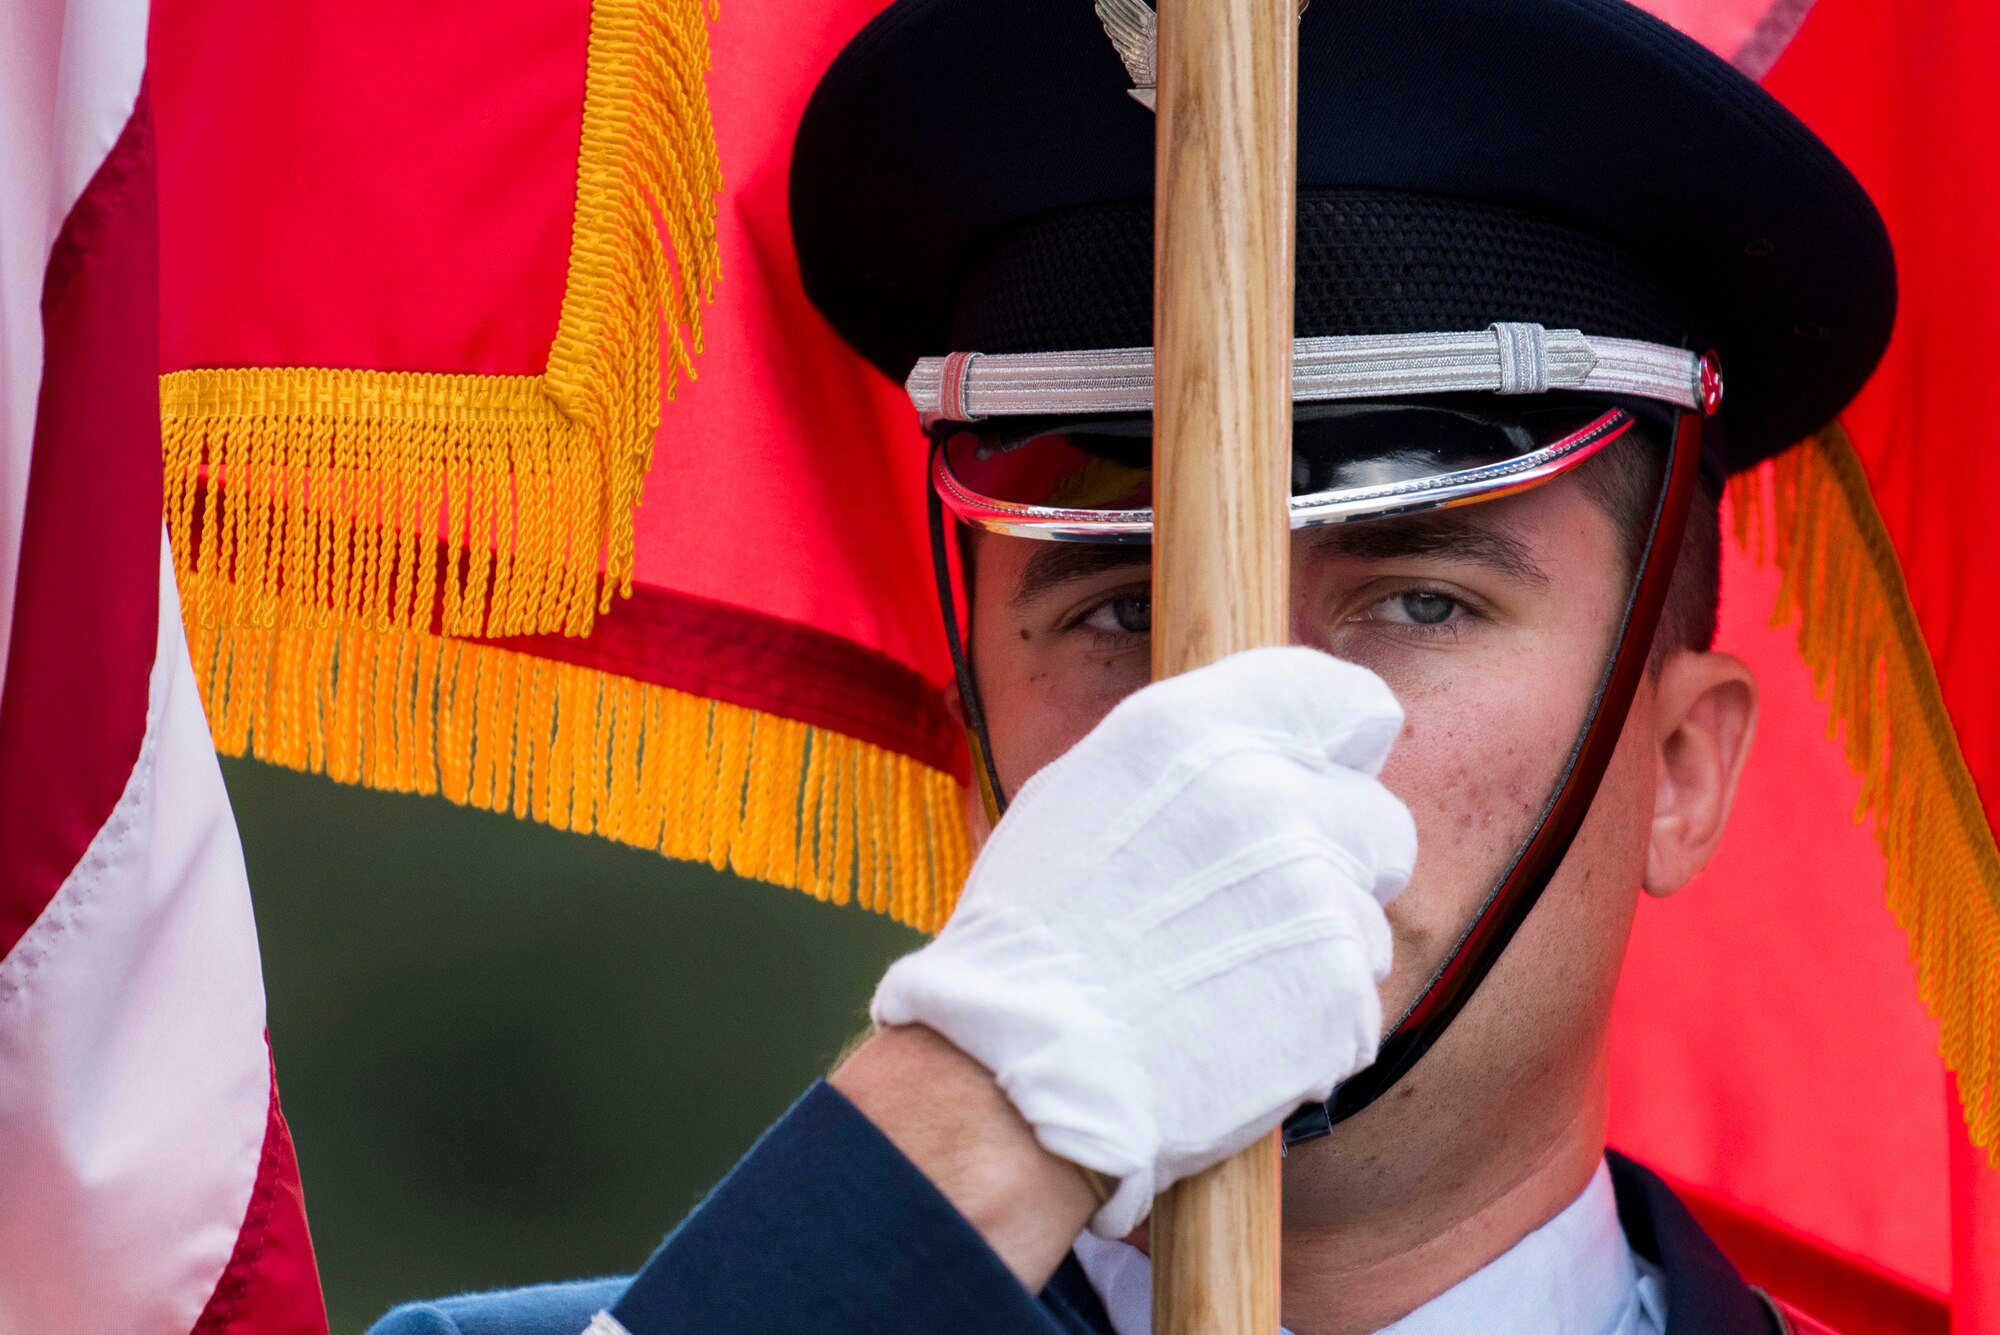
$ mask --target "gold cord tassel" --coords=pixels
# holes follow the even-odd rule
[[[592,9],[573,233],[560,323],[544,375],[502,376],[306,368],[230,368],[177,371],[161,378],[168,521],[185,603],[203,625],[322,627],[331,623],[474,636],[587,632],[615,592],[630,594],[634,559],[632,518],[660,422],[659,404],[700,349],[700,304],[712,297],[720,263],[715,212],[721,177],[706,91],[709,7],[700,0],[597,0]]]
[[[2000,853],[1958,743],[1887,532],[1875,508],[1862,467],[1844,431],[1836,425],[1729,484],[1738,541],[1761,563],[1776,562],[1782,577],[1773,624],[1798,624],[1798,649],[1829,709],[1829,735],[1844,731],[1847,763],[1863,779],[1859,814],[1872,811],[1877,840],[1886,858],[1888,905],[1907,934],[1922,999],[1941,1025],[1941,1055],[1954,1073],[1972,1140],[2000,1167]]]
[[[460,804],[527,817],[560,829],[593,834],[805,892],[837,904],[854,902],[928,933],[943,925],[970,862],[956,779],[899,753],[803,723],[539,656],[436,636],[343,626],[256,628],[190,624],[190,649],[218,749],[380,790],[440,795]]]

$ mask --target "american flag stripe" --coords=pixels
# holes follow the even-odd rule
[[[79,0],[65,5],[9,6],[0,21],[0,179],[0,584],[6,674],[0,688],[0,1331],[25,1334],[96,1330],[152,1335],[325,1331],[290,1140],[274,1095],[254,925],[239,843],[193,679],[161,527],[157,392],[157,246],[152,144],[142,80],[146,8],[121,0]]]
[[[116,144],[70,211],[47,262],[42,290],[43,363],[33,431],[5,687],[0,706],[0,956],[11,951],[75,867],[125,789],[147,722],[147,677],[155,657],[161,496],[156,398],[157,255],[151,137],[143,94]]]

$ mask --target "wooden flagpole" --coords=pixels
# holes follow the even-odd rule
[[[1288,521],[1296,164],[1298,0],[1160,0],[1158,24],[1155,336],[1153,674],[1157,678],[1197,667],[1239,650],[1288,642]],[[1275,1335],[1279,1327],[1279,1143],[1276,1135],[1170,1190],[1154,1206],[1151,1234],[1155,1335]]]

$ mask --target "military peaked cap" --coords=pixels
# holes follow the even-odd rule
[[[1297,335],[1454,332],[1510,320],[1718,351],[1730,391],[1720,421],[1730,469],[1748,466],[1825,424],[1855,395],[1886,347],[1895,309],[1895,269],[1886,230],[1865,192],[1826,146],[1754,82],[1678,31],[1619,0],[1316,0],[1301,18]],[[866,27],[827,70],[800,123],[791,176],[791,218],[807,293],[842,336],[882,371],[900,381],[920,356],[1139,346],[1150,343],[1154,114],[1128,93],[1133,83],[1090,0],[898,0]]]

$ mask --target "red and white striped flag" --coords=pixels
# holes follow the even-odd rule
[[[241,850],[192,673],[161,524],[156,193],[145,75],[146,0],[34,0],[0,5],[0,1313],[6,1335],[325,1332],[291,1142],[274,1091],[256,936]]]

